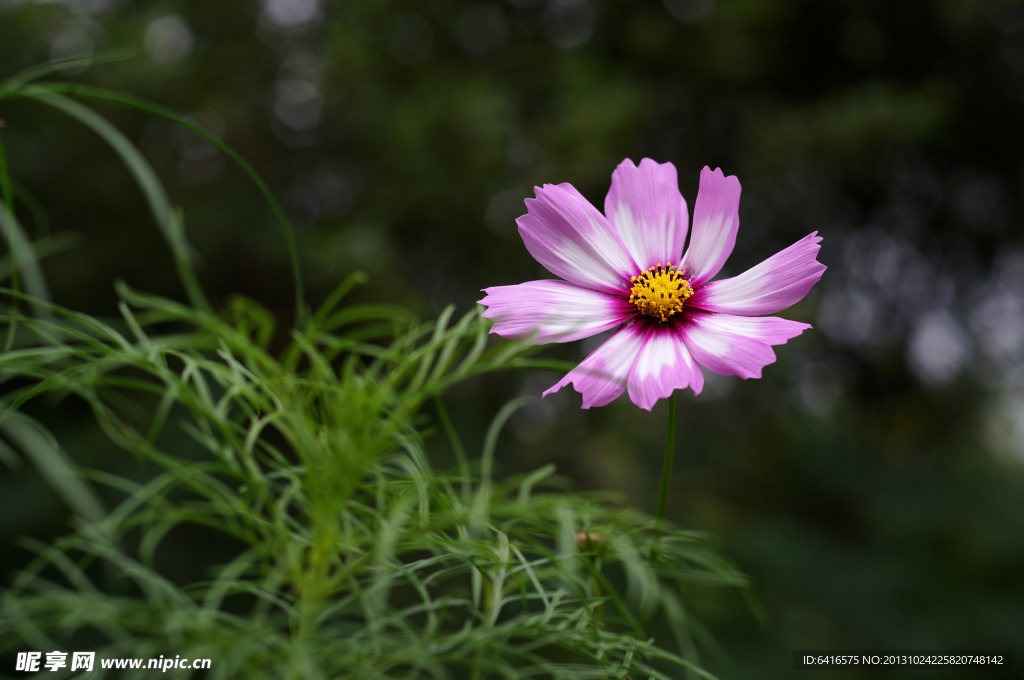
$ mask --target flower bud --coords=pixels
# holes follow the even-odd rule
[[[590,528],[589,530],[581,531],[576,535],[576,542],[580,548],[585,548],[589,545],[595,548],[600,547],[605,539],[605,535],[601,532]]]

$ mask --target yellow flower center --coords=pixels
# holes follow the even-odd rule
[[[632,287],[629,302],[635,304],[641,313],[664,322],[672,315],[682,311],[685,300],[693,294],[693,290],[675,267],[660,264],[653,266],[636,277],[631,277]]]

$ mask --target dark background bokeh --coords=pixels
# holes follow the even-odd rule
[[[183,112],[221,134],[261,171],[295,220],[311,301],[318,302],[346,274],[359,267],[372,277],[357,298],[406,304],[428,317],[451,302],[468,311],[484,287],[546,276],[524,249],[514,226],[535,183],[571,182],[600,207],[614,167],[625,157],[674,162],[691,206],[702,165],[720,166],[743,183],[740,232],[727,277],[817,229],[828,271],[808,298],[785,314],[816,326],[783,348],[759,382],[710,376],[704,394],[680,398],[679,450],[670,508],[674,520],[721,536],[722,546],[752,578],[768,618],[764,628],[736,594],[699,595],[697,613],[718,639],[729,662],[710,662],[726,678],[790,678],[793,648],[1014,649],[1024,663],[1024,160],[1024,4],[990,0],[433,0],[420,2],[281,0],[234,2],[91,0],[40,3],[0,0],[0,76],[63,55],[136,47],[136,58],[59,77],[132,92]],[[44,266],[56,302],[94,314],[114,314],[113,280],[182,298],[171,260],[132,180],[109,149],[82,128],[36,104],[2,102],[0,113],[15,175],[47,208],[51,233],[77,233],[78,246],[49,258]],[[159,120],[100,106],[145,152],[187,214],[189,236],[202,259],[201,280],[219,306],[237,291],[259,300],[289,324],[292,290],[284,242],[256,191],[213,148]],[[629,502],[652,511],[660,466],[664,403],[648,415],[625,401],[584,413],[577,394],[565,390],[516,416],[498,454],[504,473],[552,462],[584,488],[617,488]],[[25,558],[12,547],[15,535],[51,536],[67,531],[67,510],[32,469],[0,472],[0,565],[6,572]],[[501,403],[520,393],[540,393],[557,374],[514,374],[460,386],[451,396],[452,416],[474,446]],[[36,407],[79,462],[115,469],[132,466],[99,433],[80,406]],[[594,344],[585,342],[548,350],[549,355],[580,359]],[[175,546],[181,562],[208,549],[200,542]],[[890,677],[851,671],[841,677]]]

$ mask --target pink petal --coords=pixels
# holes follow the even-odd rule
[[[611,402],[625,391],[628,376],[645,338],[644,324],[632,324],[619,329],[577,366],[551,388],[544,392],[543,396],[556,392],[570,383],[583,395],[582,408],[587,409],[596,406],[603,406]]]
[[[528,214],[518,218],[519,231],[527,248],[533,257],[552,273],[576,284],[614,294],[628,293],[630,276],[637,274],[638,269],[615,230],[602,214],[569,184],[549,185],[535,188],[537,199],[527,199]]]
[[[706,328],[721,332],[745,336],[769,345],[780,345],[799,335],[805,330],[812,328],[810,324],[795,321],[778,317],[754,317],[736,316],[724,314],[703,314],[696,312],[689,315]]]
[[[699,367],[688,351],[674,324],[651,324],[648,329],[644,343],[628,376],[628,393],[632,401],[641,408],[651,410],[658,399],[667,398],[676,390],[690,386],[696,395],[702,391],[704,379]]]
[[[699,364],[717,373],[748,378],[760,378],[763,367],[776,361],[776,357],[770,346],[782,344],[811,327],[810,325],[775,317],[745,317],[701,312],[691,309],[680,327],[680,332],[689,351]]]
[[[814,284],[820,279],[826,267],[816,260],[822,239],[814,232],[745,272],[733,278],[710,282],[696,290],[686,305],[711,311],[742,315],[759,315],[775,313],[789,307],[803,298]]]
[[[613,173],[611,186],[605,201],[605,214],[616,230],[636,264],[641,270],[660,263],[679,266],[688,227],[688,214],[687,205],[678,188],[677,170],[672,163],[659,164],[645,157],[637,168],[630,159],[624,160]]]
[[[539,344],[551,342],[567,342],[591,336],[619,325],[636,314],[636,307],[623,298],[609,295],[560,280],[538,280],[510,286],[501,286],[484,289],[487,296],[479,303],[488,307],[483,316],[494,321],[491,331],[506,338],[526,339],[535,333],[534,341]]]
[[[694,208],[691,239],[681,267],[691,286],[695,287],[709,280],[719,272],[733,250],[739,224],[738,207],[740,199],[741,189],[738,179],[734,176],[725,177],[720,168],[712,171],[706,165],[701,172],[699,189]]]

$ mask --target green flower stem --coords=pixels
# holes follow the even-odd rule
[[[676,406],[675,391],[668,398],[668,406],[665,450],[659,496],[657,507],[653,538],[650,548],[649,560],[652,566],[658,561],[658,549],[662,532],[664,517],[666,513],[674,456]],[[642,617],[640,627],[646,637],[652,612],[648,611]]]
[[[675,431],[676,403],[675,392],[668,399],[668,406],[665,450],[659,497],[656,512],[656,537],[660,535],[661,525],[665,515],[666,511],[674,457]]]

